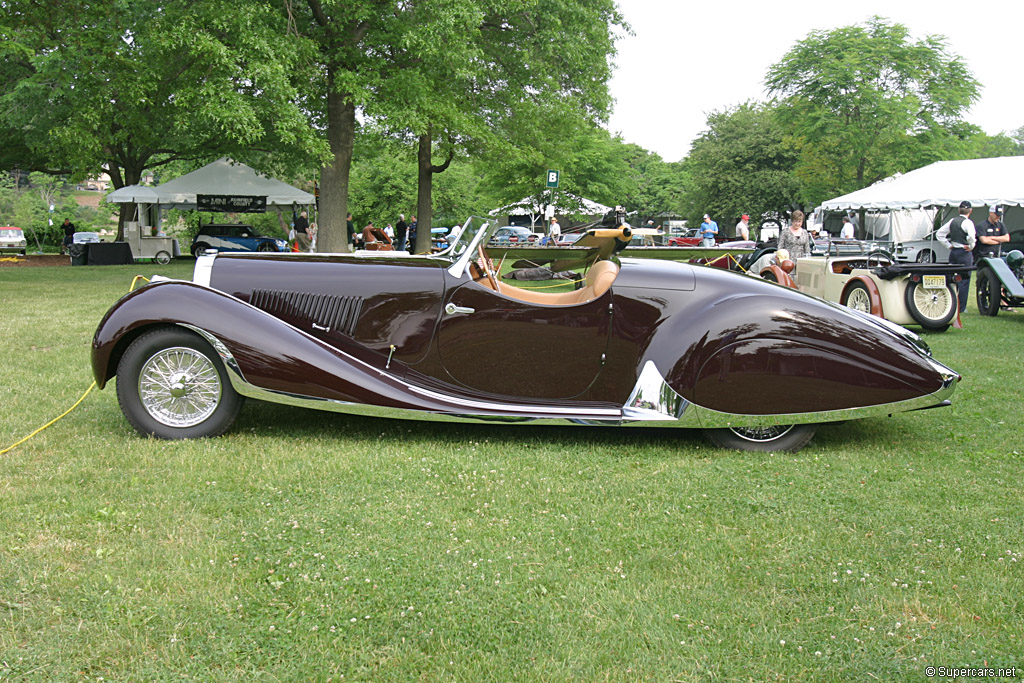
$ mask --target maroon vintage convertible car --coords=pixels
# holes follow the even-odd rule
[[[158,280],[118,300],[100,323],[93,342],[92,367],[100,388],[116,375],[119,403],[128,419],[141,433],[167,439],[217,436],[231,427],[245,397],[341,412],[432,420],[600,426],[662,426],[702,428],[717,445],[748,450],[797,450],[811,439],[817,424],[946,405],[960,376],[934,359],[918,336],[893,324],[769,283],[718,269],[656,260],[618,258],[630,235],[620,216],[611,216],[580,240],[586,276],[575,291],[545,294],[501,283],[485,250],[489,225],[482,219],[469,219],[444,253],[401,257],[383,251],[358,254],[209,254],[198,258],[193,281]]]

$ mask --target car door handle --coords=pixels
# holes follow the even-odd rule
[[[472,314],[476,312],[474,308],[458,306],[452,303],[448,303],[445,307],[445,312],[449,315],[453,315],[458,313],[465,314]]]

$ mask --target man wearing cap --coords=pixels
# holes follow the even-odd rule
[[[1002,211],[998,206],[992,205],[989,209],[988,219],[977,226],[977,245],[973,255],[975,261],[983,257],[995,257],[999,256],[1001,244],[1009,242],[1009,235],[1001,219]]]
[[[698,233],[702,239],[701,247],[710,248],[715,246],[715,237],[719,231],[717,223],[709,218],[709,214],[704,214],[702,224]]]
[[[976,244],[976,229],[969,217],[972,209],[970,202],[965,200],[959,204],[959,215],[943,226],[936,233],[936,239],[950,249],[949,258],[949,263],[955,265],[973,266],[974,262],[972,251]],[[962,278],[958,285],[959,310],[962,314],[965,310],[969,293],[970,273],[962,273]]]
[[[739,223],[737,223],[735,230],[735,235],[737,239],[745,241],[749,240],[749,215],[743,214]]]

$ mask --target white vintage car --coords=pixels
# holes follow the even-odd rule
[[[803,292],[871,314],[901,325],[918,325],[929,331],[944,331],[949,327],[958,310],[956,284],[970,268],[955,265],[931,263],[899,263],[880,253],[852,254],[832,249],[826,254],[798,258],[792,278],[787,274],[789,266],[781,267],[777,264],[766,264],[763,256],[773,248],[756,251],[749,267],[753,274],[797,289]]]

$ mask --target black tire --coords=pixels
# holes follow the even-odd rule
[[[797,452],[813,438],[818,425],[814,424],[802,424],[800,425],[785,425],[761,428],[735,428],[705,429],[704,432],[708,439],[720,447],[736,450],[754,452]]]
[[[866,285],[861,282],[854,282],[846,291],[843,296],[841,303],[850,308],[871,315],[871,308],[870,294]]]
[[[918,255],[916,259],[917,263],[931,263],[935,261],[935,256],[934,252],[929,249],[923,249]]]
[[[170,254],[166,251],[162,250],[156,254],[154,259],[157,264],[162,265],[166,265],[170,262],[171,258]]]
[[[193,332],[177,327],[162,327],[143,334],[130,345],[119,362],[117,373],[117,393],[120,406],[128,421],[142,434],[164,439],[187,439],[217,436],[229,430],[245,399],[233,389],[221,359],[209,343]]]
[[[257,250],[259,252],[276,252],[278,251],[277,247],[273,244],[268,242],[263,242],[258,245]]]
[[[988,267],[983,267],[977,271],[976,290],[976,298],[978,310],[981,315],[994,317],[998,314],[1001,302],[1002,290],[1002,285],[992,269]]]
[[[908,280],[905,292],[905,304],[913,320],[927,330],[944,331],[957,313],[957,294],[953,284],[947,282],[946,287],[940,290],[925,290],[921,281]]]
[[[210,245],[204,242],[199,242],[192,245],[191,250],[192,255],[197,257],[202,255],[206,250],[210,249]]]

